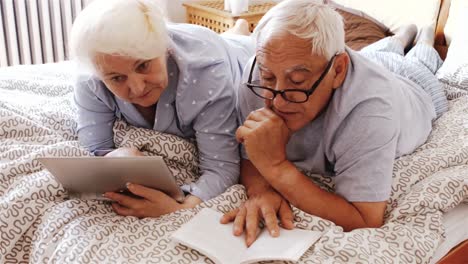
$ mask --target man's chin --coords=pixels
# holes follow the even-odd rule
[[[287,127],[291,132],[295,132],[299,130],[302,126],[296,121],[297,122],[290,120],[284,120]]]
[[[283,119],[285,123],[288,128],[292,133],[296,132],[300,130],[306,126],[311,122],[306,120],[301,116],[299,116],[299,117],[287,119]]]

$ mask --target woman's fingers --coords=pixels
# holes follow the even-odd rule
[[[127,183],[127,189],[132,193],[147,200],[154,202],[158,202],[158,197],[161,193],[160,191],[150,188],[137,184],[131,183]]]
[[[112,207],[117,214],[124,216],[135,216],[135,214],[133,210],[129,208],[127,208],[117,203],[112,203]]]

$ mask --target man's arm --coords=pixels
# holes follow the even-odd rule
[[[308,177],[303,174],[290,161],[286,161],[277,166],[262,170],[261,175],[267,180],[269,184],[293,205],[306,212],[332,221],[338,225],[343,227],[345,231],[350,231],[357,228],[380,227],[383,223],[383,218],[386,205],[386,201],[378,202],[357,202],[353,203],[349,202],[340,196],[323,190],[313,183]]]
[[[295,206],[304,211],[332,221],[348,230],[366,227],[377,227],[382,225],[386,198],[373,197],[370,203],[366,202],[352,203],[347,201],[366,201],[357,199],[345,199],[339,195],[326,192],[322,190],[296,168],[291,162],[287,160],[285,148],[289,138],[288,129],[282,119],[269,109],[264,108],[250,113],[246,121],[237,131],[236,135],[239,141],[243,143],[250,160],[263,178],[279,193]],[[359,184],[371,184],[351,175],[355,171],[344,166],[357,163],[340,161],[337,165],[340,180],[338,189],[346,193],[354,194],[359,191]],[[394,140],[390,140],[388,144],[383,144],[389,148],[377,148],[375,154],[383,152],[386,159],[390,158],[390,168],[393,160],[391,154],[394,149]],[[373,165],[362,157],[359,164],[365,163],[365,169]],[[349,181],[359,183],[351,186],[356,188],[352,190],[346,190],[346,183],[349,187]],[[374,179],[384,179],[388,173],[379,173]],[[365,186],[360,190],[369,192],[375,191]],[[376,134],[371,131],[374,136],[382,136],[382,133]],[[394,133],[388,133],[391,139]],[[357,148],[363,144],[358,144]],[[360,154],[356,150],[354,153]],[[371,180],[373,178],[365,178]]]
[[[241,166],[240,183],[245,186],[248,197],[267,191],[273,190],[269,183],[264,179],[255,167],[250,161],[251,160],[243,159],[241,161]]]

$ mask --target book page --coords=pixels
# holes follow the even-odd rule
[[[180,243],[188,246],[202,253],[217,263],[222,264],[227,264],[234,263],[238,264],[242,261],[241,257],[247,248],[244,241],[244,236],[235,237],[232,232],[233,228],[232,223],[224,225],[219,222],[223,214],[211,209],[202,209],[198,214],[174,233],[171,235],[172,239]]]
[[[303,254],[322,236],[322,232],[316,231],[297,229],[289,230],[280,228],[280,237],[272,237],[267,230],[264,230],[253,244],[247,249],[243,258],[243,264],[251,263],[264,260],[275,260],[298,261]]]
[[[232,234],[233,223],[224,225],[219,223],[223,214],[214,210],[205,208],[172,235],[173,240],[197,250],[217,263],[227,264],[250,263],[265,260],[278,260],[297,261],[313,243],[321,237],[322,233],[317,231],[295,229],[291,230],[281,229],[279,237],[275,238],[270,236],[266,229],[262,230],[258,238],[250,248],[246,248],[244,235],[237,237]]]

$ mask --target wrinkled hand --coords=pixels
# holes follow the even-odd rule
[[[156,217],[182,209],[191,208],[200,203],[201,203],[201,200],[195,196],[188,196],[182,204],[178,202],[163,192],[136,184],[127,184],[128,190],[133,194],[142,198],[132,197],[126,195],[113,192],[106,192],[103,196],[114,201],[112,207],[117,214],[125,216],[135,216],[140,218],[149,217]]]
[[[134,147],[122,147],[112,151],[105,155],[107,157],[132,157],[145,156],[143,153],[136,148]]]
[[[270,109],[266,108],[262,108],[250,113],[243,125],[238,128],[236,132],[236,137],[239,142],[243,144],[250,160],[260,172],[264,172],[269,169],[286,161],[286,145],[290,136],[290,132],[283,119],[276,114]]]
[[[275,237],[279,236],[279,230],[278,217],[279,217],[281,226],[286,229],[293,229],[294,227],[293,221],[294,217],[291,209],[287,201],[279,194],[271,189],[250,197],[249,199],[238,208],[227,213],[221,218],[221,223],[224,224],[234,221],[233,232],[234,236],[240,236],[245,231],[246,235],[245,240],[248,247],[253,244],[257,237],[259,224],[261,220],[263,220],[271,236]]]

